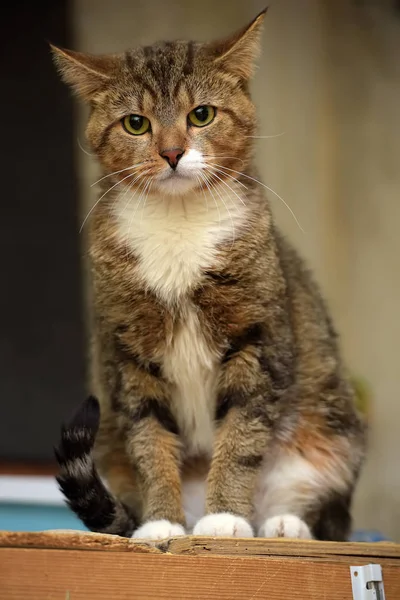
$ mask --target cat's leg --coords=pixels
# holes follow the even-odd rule
[[[250,523],[254,490],[260,465],[269,439],[268,431],[257,417],[253,418],[240,407],[232,408],[226,416],[222,419],[217,432],[213,458],[207,481],[206,514],[196,525],[193,531],[195,535],[227,536],[240,537],[253,537],[253,531]]]
[[[115,402],[115,410],[120,412],[120,422],[125,435],[125,446],[127,455],[137,473],[142,493],[142,525],[134,532],[133,537],[158,539],[185,534],[185,518],[182,506],[181,481],[180,469],[181,461],[181,446],[175,421],[169,409],[168,394],[163,381],[147,371],[140,369],[131,362],[120,364],[121,374],[121,382],[118,401]]]
[[[263,460],[272,440],[272,427],[279,414],[281,399],[289,386],[290,370],[283,367],[280,357],[280,344],[285,343],[285,323],[282,328],[278,325],[274,333],[277,337],[275,354],[268,356],[263,355],[262,342],[265,337],[265,332],[262,326],[255,326],[235,341],[234,350],[225,357],[221,376],[217,410],[217,425],[211,466],[207,481],[206,514],[196,525],[193,532],[196,535],[211,535],[245,537],[253,537],[253,531],[250,522],[252,516],[255,487]]]
[[[274,456],[266,457],[258,482],[254,501],[255,511],[254,525],[258,536],[269,538],[281,537],[307,539],[313,538],[325,540],[345,541],[349,536],[351,525],[350,507],[351,493],[354,483],[355,474],[350,456],[351,449],[349,440],[338,436],[334,439],[322,439],[316,432],[310,431],[302,453],[280,446]]]

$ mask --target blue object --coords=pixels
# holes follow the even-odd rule
[[[390,539],[378,531],[372,530],[357,530],[351,535],[350,541],[359,542],[368,542],[370,543],[386,541],[391,541]]]
[[[81,522],[67,506],[58,506],[35,504],[11,503],[0,503],[0,530],[15,531],[41,531],[51,529],[70,529],[84,531],[88,531]]]

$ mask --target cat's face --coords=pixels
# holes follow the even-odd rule
[[[263,13],[247,28],[227,40],[210,44],[187,42],[162,43],[127,52],[123,55],[96,57],[54,49],[57,61],[64,77],[91,105],[92,109],[87,128],[87,137],[107,174],[115,172],[115,177],[128,186],[167,195],[185,195],[196,189],[232,180],[236,171],[242,171],[250,157],[254,132],[256,125],[255,111],[248,92],[248,83],[257,49]]]

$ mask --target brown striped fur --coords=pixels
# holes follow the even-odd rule
[[[256,520],[258,491],[261,479],[266,472],[266,496],[280,493],[270,475],[294,457],[299,465],[307,465],[322,477],[316,482],[293,472],[293,512],[320,537],[343,538],[348,534],[350,499],[364,455],[364,428],[354,406],[353,393],[343,366],[335,333],[319,291],[304,263],[276,229],[265,194],[253,179],[256,175],[252,160],[256,115],[247,85],[253,71],[264,12],[244,30],[218,43],[171,42],[160,43],[113,56],[96,57],[53,48],[55,59],[63,77],[92,107],[86,134],[105,175],[104,190],[115,186],[94,209],[88,221],[94,297],[94,320],[91,387],[101,404],[101,421],[95,449],[96,464],[113,492],[134,514],[139,524],[163,519],[186,527],[181,488],[194,474],[207,472],[206,514],[229,513],[248,520],[259,528],[263,519],[281,514],[278,506]],[[206,213],[196,206],[203,194],[212,198],[203,179],[194,180],[188,192],[165,191],[158,179],[167,167],[160,153],[167,148],[193,149],[204,157],[215,203],[229,184],[236,193],[228,195],[232,211],[237,211],[236,230],[205,244],[204,259],[191,266],[191,242],[210,234],[219,221],[211,222],[212,204]],[[194,223],[198,210],[205,225],[180,238],[174,219],[168,222],[176,237],[170,243],[160,217],[154,226],[160,229],[165,250],[153,265],[151,248],[145,255],[145,245],[151,239],[139,229],[153,235],[152,212],[166,209],[165,220],[176,210],[176,223]],[[129,226],[124,234],[115,207],[137,191],[136,201],[149,182],[147,199],[132,217],[136,246],[131,245]],[[191,402],[177,356],[193,353],[187,372],[193,369],[193,386],[204,379],[206,407]],[[151,121],[151,132],[139,137],[126,134],[120,120],[131,113],[144,115]],[[216,106],[216,117],[208,127],[189,127],[187,115],[198,105]],[[143,161],[134,173],[143,175],[137,182],[128,177],[131,166]],[[175,277],[167,284],[168,270],[178,266]],[[345,506],[337,523],[335,508],[339,505]],[[210,416],[208,435],[201,425]],[[320,525],[322,514],[328,526]],[[186,390],[185,398],[176,389]],[[285,529],[282,521],[277,534]],[[222,165],[219,172],[212,165]]]

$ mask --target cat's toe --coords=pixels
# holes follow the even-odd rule
[[[195,526],[193,532],[194,535],[209,536],[234,537],[254,537],[253,531],[249,523],[244,518],[228,513],[217,513],[213,514],[207,515],[199,520]]]
[[[259,537],[270,538],[281,538],[312,539],[312,535],[308,525],[297,516],[288,514],[287,515],[278,516],[267,519],[263,525],[259,528]]]
[[[156,520],[154,521],[149,521],[134,531],[132,538],[139,539],[147,539],[158,540],[185,535],[185,530],[181,525],[165,520]]]

